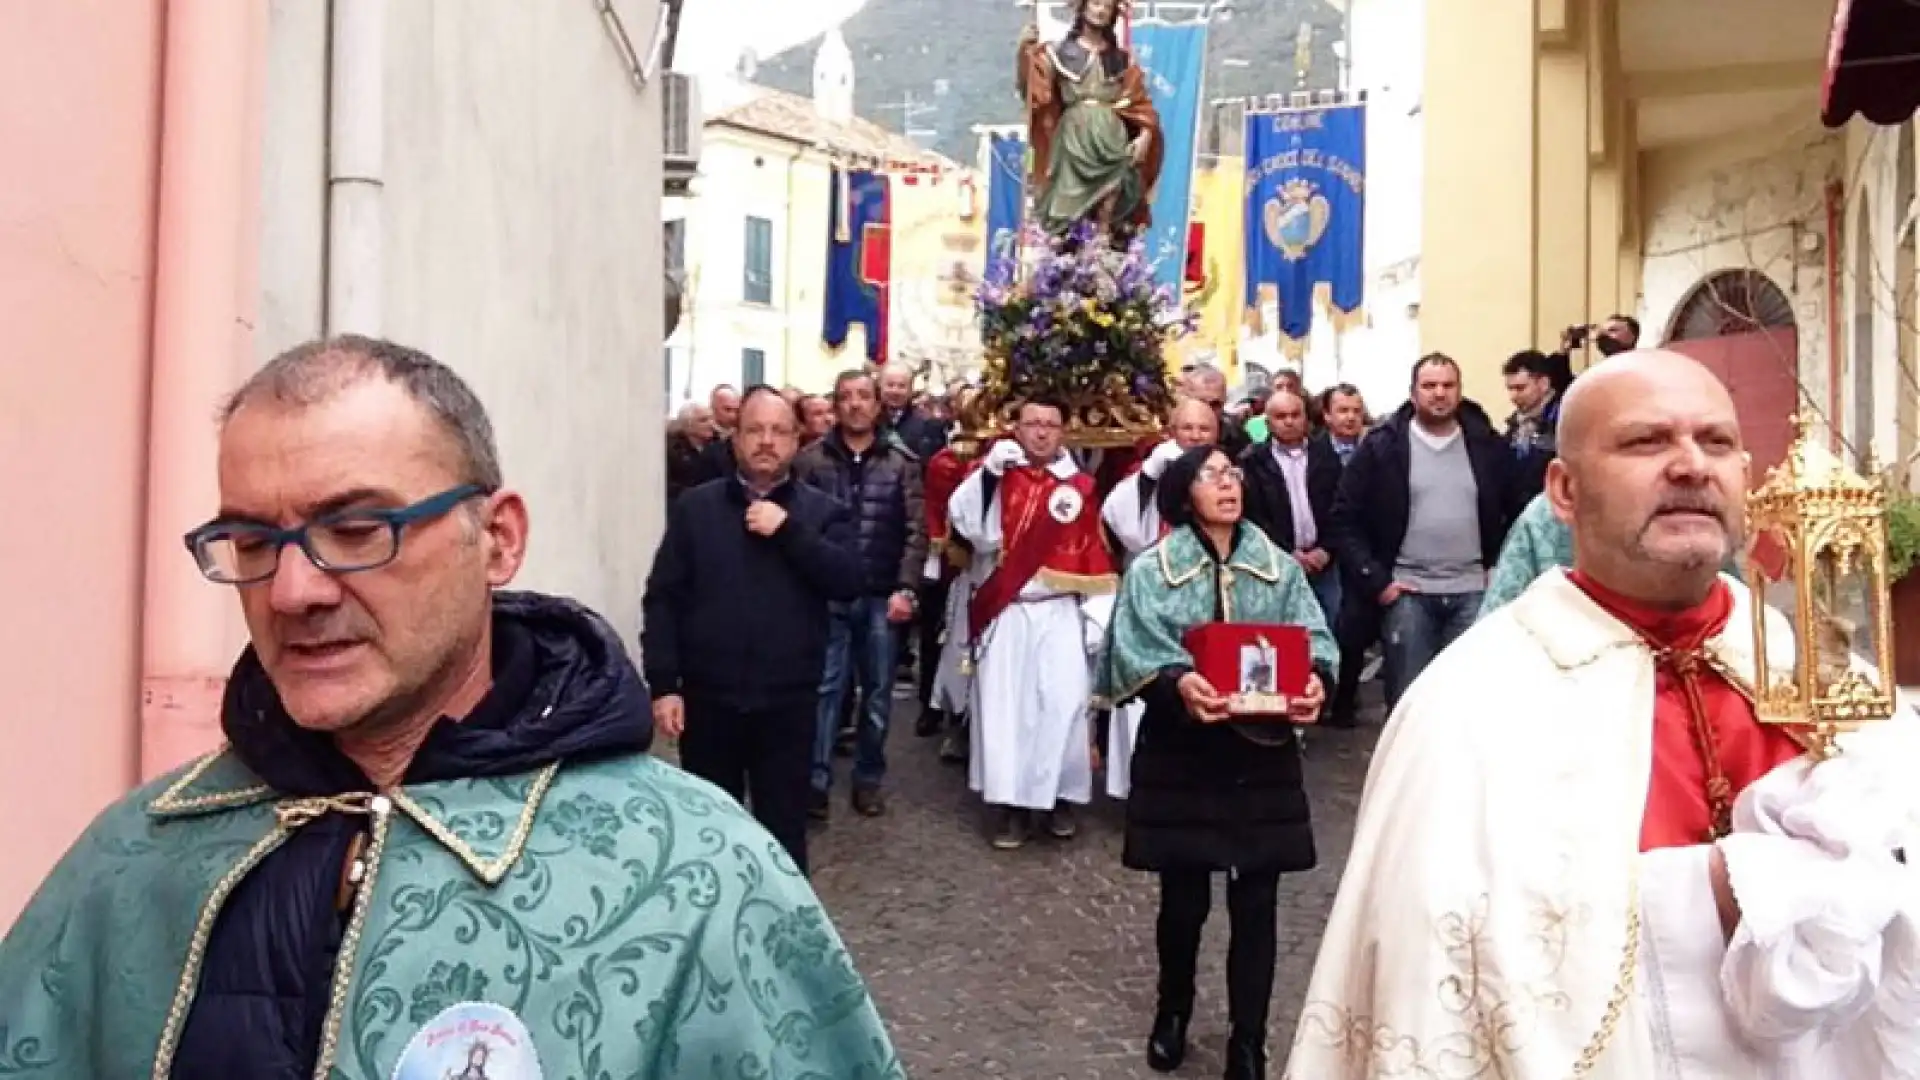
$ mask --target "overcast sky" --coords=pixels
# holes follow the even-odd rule
[[[691,73],[719,73],[732,70],[742,52],[750,49],[759,58],[770,57],[817,36],[841,22],[873,0],[688,0],[683,10],[682,24],[674,67]]]

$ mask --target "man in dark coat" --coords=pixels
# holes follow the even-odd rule
[[[1330,540],[1343,573],[1343,616],[1383,627],[1383,669],[1388,709],[1431,659],[1472,624],[1511,518],[1510,453],[1480,405],[1461,397],[1458,365],[1443,354],[1433,352],[1414,364],[1410,402],[1366,435],[1346,466],[1332,513]]]
[[[1267,440],[1248,447],[1237,459],[1244,473],[1245,502],[1244,519],[1260,527],[1280,550],[1290,553],[1305,572],[1330,626],[1340,610],[1340,579],[1328,541],[1328,528],[1342,472],[1341,460],[1324,434],[1310,435],[1311,422],[1307,397],[1298,390],[1276,385],[1266,400]]]
[[[857,672],[863,712],[856,730],[851,802],[856,814],[877,816],[885,811],[881,788],[886,766],[884,744],[889,727],[894,669],[900,651],[897,630],[913,620],[927,547],[922,499],[922,463],[894,435],[879,426],[880,405],[875,378],[863,369],[841,373],[832,391],[837,425],[828,435],[799,454],[793,466],[796,479],[829,495],[852,512],[857,563],[855,592],[849,603],[833,608],[824,670],[820,682],[819,717],[813,761],[811,812],[817,821],[828,818],[834,745],[846,696]]]
[[[849,511],[834,499],[794,479],[790,470],[798,440],[798,418],[777,392],[761,387],[749,389],[734,437],[736,474],[690,490],[676,503],[646,587],[642,641],[643,666],[656,696],[656,718],[663,733],[681,737],[682,765],[744,801],[750,796],[753,811],[804,869],[806,865],[806,816],[818,686],[829,643],[829,603],[850,601],[859,593],[860,580]]]

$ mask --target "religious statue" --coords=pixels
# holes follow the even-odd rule
[[[1164,141],[1142,68],[1120,44],[1114,28],[1124,0],[1068,0],[1075,16],[1066,36],[1057,44],[1041,42],[1038,24],[1029,24],[1019,42],[1015,89],[1025,98],[1033,157],[1030,189],[1036,191],[1033,219],[1050,234],[1060,235],[1087,221],[1117,240],[1149,225],[1151,197],[1164,159]]]

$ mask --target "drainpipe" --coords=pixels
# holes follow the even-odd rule
[[[794,385],[793,365],[794,361],[793,332],[794,314],[793,307],[794,255],[796,174],[796,164],[807,148],[801,144],[786,162],[785,195],[787,208],[785,237],[781,269],[784,317],[781,379],[777,385]]]
[[[384,75],[387,8],[385,0],[331,0],[329,134],[325,324],[328,335],[348,333],[380,336],[383,323],[383,223]]]
[[[139,773],[149,779],[219,744],[219,703],[233,655],[234,596],[202,580],[180,542],[183,533],[212,514],[218,505],[216,405],[250,363],[256,280],[252,270],[258,247],[250,219],[258,207],[257,74],[265,53],[265,6],[210,0],[173,0],[165,9],[148,419]]]

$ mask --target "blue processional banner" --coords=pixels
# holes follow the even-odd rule
[[[1152,223],[1146,238],[1147,253],[1154,266],[1156,281],[1179,295],[1184,281],[1192,195],[1192,177],[1203,93],[1208,30],[1204,20],[1174,24],[1146,22],[1132,26],[1133,54],[1143,70],[1155,108],[1159,115],[1165,143],[1164,162],[1151,205]]]
[[[1003,285],[1011,283],[1017,275],[1020,252],[1019,236],[1023,217],[1027,150],[1025,140],[1017,135],[994,134],[989,137],[987,222],[988,245],[985,268],[985,280]]]
[[[887,175],[869,170],[834,170],[829,212],[829,242],[823,303],[824,315],[822,342],[832,350],[844,348],[854,324],[864,326],[868,358],[875,365],[887,361],[888,296],[891,276],[890,193]]]
[[[1303,343],[1311,332],[1316,295],[1338,329],[1361,310],[1364,302],[1364,249],[1366,106],[1362,103],[1249,114],[1246,124],[1247,198],[1245,215],[1246,303],[1256,311],[1262,287],[1273,288],[1277,298],[1279,333],[1287,344]]]

